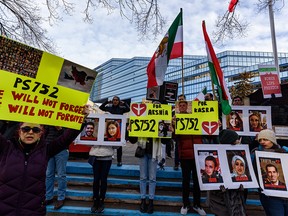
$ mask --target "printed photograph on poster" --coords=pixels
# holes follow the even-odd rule
[[[243,132],[243,111],[241,110],[234,110],[228,115],[226,115],[226,128],[232,130],[236,131],[240,131]]]
[[[165,101],[172,103],[176,103],[175,102],[177,99],[178,83],[169,82],[165,82],[163,83],[164,87],[164,95]]]
[[[125,136],[126,128],[127,116],[110,114],[97,114],[91,113],[87,118],[87,123],[82,131],[74,141],[75,144],[94,145],[105,145],[122,146],[126,144]]]
[[[74,63],[67,60],[66,59],[63,63],[57,84],[66,87],[85,92],[90,93],[90,91],[93,85],[95,78],[96,80],[97,73],[96,71],[92,71],[80,65]]]
[[[286,186],[286,182],[285,182],[281,160],[280,158],[273,158],[259,157],[259,161],[261,169],[261,174],[264,186],[264,189],[275,190],[281,190],[285,191],[287,190]]]
[[[265,110],[249,110],[249,131],[252,132],[259,132],[264,129],[267,129],[267,111]]]
[[[165,137],[169,138],[167,137],[171,138],[172,136],[172,131],[170,125],[171,125],[171,121],[165,120],[160,120],[158,126],[159,124],[158,133],[158,137]]]
[[[160,87],[158,86],[154,86],[156,87],[147,88],[146,99],[149,100],[159,100],[160,94]]]
[[[244,182],[251,181],[251,177],[249,169],[247,162],[246,154],[245,150],[227,150],[226,152],[228,164],[229,164],[230,172],[232,181],[235,182]]]
[[[192,102],[190,101],[177,101],[176,104],[175,108],[175,112],[176,114],[183,113],[190,113],[191,115],[192,111]]]
[[[112,119],[109,118],[105,119],[105,128],[106,128],[104,136],[104,141],[120,141],[121,139],[121,128],[122,120],[120,119]]]
[[[88,140],[97,141],[98,136],[98,132],[99,118],[86,118],[86,124],[84,128],[81,133],[80,140]]]
[[[258,133],[263,129],[272,128],[271,111],[271,107],[269,106],[232,106],[232,112],[228,115],[226,115],[222,114],[222,125],[223,129],[230,129],[236,131],[239,136],[254,136]]]
[[[198,156],[200,168],[201,177],[203,185],[204,184],[219,183],[223,183],[223,179],[221,173],[221,168],[219,160],[218,152],[216,150],[210,151],[209,151],[202,150],[198,151]]]
[[[21,75],[33,78],[36,78],[38,69],[43,53],[44,52],[39,50],[9,39],[5,37],[1,36],[0,37],[0,44],[1,42],[0,51],[1,55],[0,56],[0,69],[3,70]]]
[[[199,181],[199,185],[201,190],[220,190],[220,186],[222,185],[226,188],[233,189],[238,189],[241,185],[245,188],[259,188],[256,176],[253,169],[248,145],[232,145],[224,144],[226,145],[208,144],[194,144],[194,151],[195,159],[196,163],[197,175]]]
[[[288,178],[287,180],[288,174],[288,158],[287,154],[281,153],[261,151],[255,151],[255,156],[257,168],[258,175],[259,185],[261,189],[261,193],[263,193],[268,196],[281,197],[286,198],[288,197],[287,184]]]

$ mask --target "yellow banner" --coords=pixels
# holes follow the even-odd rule
[[[129,132],[129,136],[142,137],[148,137],[152,138],[154,137],[169,138],[173,135],[169,127],[171,123],[172,108],[171,105],[155,104],[141,104],[133,103],[131,104],[130,119],[130,125],[131,131]]]
[[[176,134],[189,135],[218,135],[219,131],[218,119],[218,102],[216,101],[192,101],[192,114],[184,114],[182,113],[176,114],[175,131]]]
[[[37,123],[79,129],[83,120],[82,110],[88,99],[90,90],[97,75],[95,71],[89,69],[51,54],[47,53],[17,42],[8,39],[4,37],[0,37],[0,77],[0,119],[13,121]]]

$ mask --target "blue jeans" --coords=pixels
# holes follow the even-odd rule
[[[50,201],[53,197],[54,185],[55,177],[55,173],[57,173],[58,179],[58,200],[64,200],[67,186],[66,173],[66,167],[69,155],[69,153],[67,149],[65,149],[57,154],[53,157],[49,159],[47,168],[46,173],[46,199]]]
[[[284,216],[288,215],[288,200],[286,199],[281,198],[277,197],[267,196],[261,193],[260,196],[260,200],[263,207],[267,216]]]
[[[144,157],[140,158],[140,189],[141,199],[146,199],[146,194],[147,180],[149,183],[149,199],[152,199],[153,201],[155,194],[156,184],[157,164],[157,160],[153,160],[151,154],[145,154]]]

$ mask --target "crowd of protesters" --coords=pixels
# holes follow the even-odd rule
[[[54,207],[55,211],[64,205],[66,188],[66,165],[68,158],[68,147],[83,129],[85,135],[81,136],[81,139],[94,141],[98,138],[93,135],[94,125],[89,122],[83,123],[81,130],[67,129],[25,122],[19,123],[0,120],[0,215],[46,215],[46,206],[54,201],[53,191],[55,174],[58,174],[58,195]],[[172,139],[133,137],[126,136],[125,139],[143,149],[143,155],[139,158],[140,172],[139,186],[140,190],[140,212],[151,214],[155,211],[153,201],[155,196],[157,177],[157,164],[163,157],[162,145],[174,144],[174,169],[176,173],[181,167],[182,177],[182,206],[179,212],[184,216],[192,209],[200,215],[207,215],[200,202],[201,192],[198,181],[194,151],[194,144],[226,144],[237,145],[246,140],[244,136],[240,137],[236,132],[243,129],[240,120],[232,112],[227,129],[220,129],[220,135],[210,138],[199,135],[177,135],[173,132]],[[91,208],[91,213],[103,213],[105,208],[104,203],[106,195],[108,174],[111,167],[114,149],[117,149],[117,166],[122,166],[122,147],[99,145],[91,147],[88,161],[93,167],[93,204]],[[238,189],[225,188],[222,184],[218,190],[207,191],[207,206],[211,212],[217,215],[247,216],[246,206],[247,192],[242,184]],[[276,136],[273,130],[264,128],[253,122],[251,113],[250,129],[257,132],[257,136],[249,137],[249,146],[255,171],[257,174],[254,152],[257,150],[284,153],[288,150],[277,143]],[[259,188],[259,198],[266,215],[288,215],[288,203],[286,198],[268,196],[262,193]],[[99,109],[112,114],[122,115],[130,111],[129,105],[115,95],[112,100],[104,102]],[[218,179],[217,183],[223,182],[222,176],[216,171],[217,161],[209,155],[205,160],[205,171],[201,178],[208,182],[213,178]],[[284,185],[279,179],[279,172],[276,166],[266,166],[267,177],[264,184]],[[239,156],[232,159],[233,174],[235,178],[245,176],[245,160]],[[187,113],[187,103],[185,95],[179,95],[178,100],[179,115]],[[233,98],[233,106],[243,106],[242,98],[238,96]],[[193,206],[190,202],[190,189],[191,173],[193,184]],[[172,122],[171,127],[174,132],[176,112],[172,112]],[[213,94],[206,94],[205,100],[213,100]],[[83,115],[88,116],[88,108],[83,110]],[[129,134],[130,126],[128,125],[126,134]],[[172,158],[170,149],[167,153]],[[149,184],[148,194],[145,193]],[[110,135],[113,132],[107,131]],[[116,130],[120,130],[114,125]]]

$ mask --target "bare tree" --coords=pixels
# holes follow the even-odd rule
[[[216,28],[217,30],[213,32],[213,37],[215,42],[219,44],[223,44],[226,38],[227,39],[234,39],[238,37],[245,37],[249,26],[249,24],[246,20],[242,20],[240,19],[240,15],[236,13],[236,8],[238,5],[240,1],[235,0],[234,3],[237,2],[234,6],[233,10],[227,10],[224,15],[219,15],[217,20],[216,21]],[[285,5],[285,0],[258,0],[258,3],[256,4],[257,10],[259,13],[268,8],[271,3],[274,8],[274,10],[281,10]],[[233,1],[234,0],[231,0],[229,7]]]
[[[46,36],[47,31],[42,26],[43,22],[49,22],[52,26],[55,22],[62,21],[62,13],[73,15],[74,9],[79,5],[71,0],[0,0],[0,31],[1,35],[6,36],[10,38],[38,48],[43,49],[49,52],[55,53],[55,47],[52,40]],[[130,22],[135,24],[140,37],[150,37],[151,35],[155,38],[160,33],[162,33],[165,21],[160,12],[157,0],[87,0],[84,8],[83,9],[83,18],[84,22],[93,23],[93,13],[97,9],[102,8],[106,8],[109,15],[115,10],[119,10],[120,16],[127,18]],[[48,11],[48,17],[43,16],[40,11],[40,4],[44,4]]]

